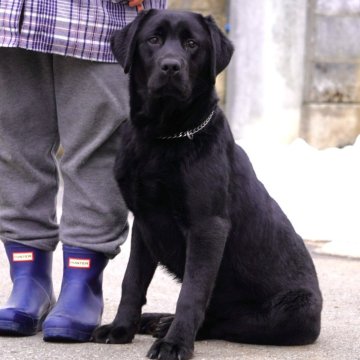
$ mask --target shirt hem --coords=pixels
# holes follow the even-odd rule
[[[117,59],[111,60],[101,59],[89,57],[83,55],[75,54],[68,54],[65,52],[57,51],[53,49],[52,50],[36,49],[19,44],[13,44],[10,43],[6,44],[1,44],[0,48],[1,47],[10,48],[20,48],[25,50],[43,53],[55,55],[58,55],[66,57],[76,58],[82,60],[95,62],[104,63],[114,64],[119,63],[115,60]]]

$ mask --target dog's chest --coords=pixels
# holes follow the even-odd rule
[[[166,161],[159,155],[155,155],[150,152],[143,152],[137,156],[131,156],[131,152],[119,162],[117,172],[117,178],[124,197],[128,207],[134,214],[138,213],[143,214],[147,212],[169,212],[169,214],[177,211],[179,206],[183,206],[184,194],[179,166],[171,161]]]

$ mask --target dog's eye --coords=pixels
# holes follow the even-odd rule
[[[190,39],[189,39],[185,41],[184,44],[185,47],[193,49],[197,47],[198,45],[194,40]]]
[[[160,44],[161,42],[161,40],[159,36],[153,36],[149,38],[148,41],[149,43],[153,45]]]

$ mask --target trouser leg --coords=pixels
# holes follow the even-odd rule
[[[127,217],[127,210],[115,180],[113,171],[119,139],[119,127],[121,123],[128,115],[128,99],[127,78],[118,65],[92,62],[58,56],[54,56],[55,93],[57,101],[59,134],[64,151],[60,166],[64,182],[63,212],[60,224],[60,237],[64,244],[83,248],[103,253],[109,257],[113,257],[119,252],[121,243],[125,240],[128,232]]]
[[[55,155],[59,143],[56,116],[52,68],[52,56],[19,49],[0,48],[0,238],[5,242],[15,242],[47,251],[54,250],[58,241],[58,227],[56,221],[56,209],[55,200],[58,189],[58,179]]]

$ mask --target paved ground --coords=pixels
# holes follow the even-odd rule
[[[321,284],[324,300],[324,306],[321,336],[314,345],[299,347],[256,346],[217,341],[205,341],[196,343],[195,352],[195,360],[215,359],[220,360],[249,359],[309,359],[360,360],[360,261],[354,259],[335,257],[313,253]],[[145,355],[153,340],[150,336],[137,336],[131,345],[68,344],[52,344],[43,342],[41,333],[35,336],[20,338],[0,337],[0,359],[105,359],[122,359],[127,360],[144,359]],[[105,302],[104,323],[111,321],[116,311],[120,293],[120,286],[129,254],[129,242],[126,243],[122,253],[106,268],[104,288]],[[158,270],[148,293],[148,304],[145,310],[158,311],[173,311],[179,290],[179,286],[164,271]],[[4,303],[11,285],[9,279],[7,261],[1,245],[0,254],[0,302]],[[55,253],[54,278],[57,294],[60,286],[62,267],[60,246]]]

